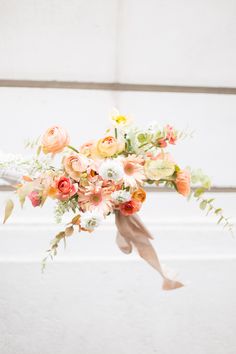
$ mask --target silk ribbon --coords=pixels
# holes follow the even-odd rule
[[[136,248],[140,256],[150,265],[159,272],[163,279],[163,284],[162,286],[163,290],[171,290],[179,288],[184,286],[182,283],[175,280],[170,279],[164,272],[162,268],[157,254],[150,241],[153,237],[152,236],[143,223],[138,215],[134,214],[130,216],[126,216],[122,215],[119,211],[116,211],[115,216],[115,220],[117,228],[117,236],[116,241],[118,245],[122,252],[129,254],[132,252],[133,246]]]

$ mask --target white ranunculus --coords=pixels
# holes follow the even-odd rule
[[[111,180],[116,182],[120,180],[121,180],[124,175],[124,172],[123,167],[120,161],[116,160],[108,159],[101,164],[99,170],[99,174],[103,179],[107,180]]]

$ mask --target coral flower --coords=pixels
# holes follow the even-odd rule
[[[77,185],[72,183],[70,179],[70,178],[63,176],[56,180],[56,187],[57,191],[56,196],[59,200],[66,200],[72,197],[77,191]]]
[[[121,213],[125,216],[128,216],[133,214],[139,211],[141,207],[142,203],[136,200],[133,199],[124,203],[120,204],[119,209]]]
[[[175,181],[176,187],[178,192],[184,196],[188,196],[190,192],[190,175],[189,171],[185,170],[177,172],[177,176]]]
[[[137,187],[137,185],[142,184],[145,179],[143,164],[144,164],[144,160],[141,158],[134,155],[130,155],[122,160],[124,169],[124,178],[123,176],[125,186],[129,186],[133,188]]]

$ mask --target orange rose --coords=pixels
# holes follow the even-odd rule
[[[42,149],[45,154],[50,153],[55,154],[61,152],[69,143],[69,137],[65,129],[58,126],[53,126],[46,131],[42,137],[42,144],[41,142]]]
[[[178,192],[184,196],[188,196],[190,192],[190,175],[189,171],[185,170],[177,172],[177,176],[175,181],[176,187]]]
[[[132,199],[136,200],[142,203],[145,201],[146,197],[146,192],[142,189],[140,188],[135,191],[134,192],[132,195]]]
[[[112,136],[108,136],[99,140],[98,141],[95,147],[95,153],[99,156],[103,158],[110,157],[114,155],[118,152],[119,152],[120,147],[118,143],[116,138]]]

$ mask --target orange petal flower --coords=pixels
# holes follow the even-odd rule
[[[132,195],[132,199],[133,199],[142,203],[146,200],[146,193],[142,188],[138,188],[140,189],[135,190]]]

